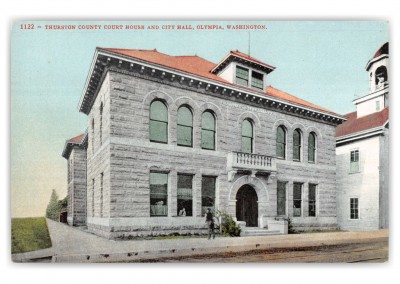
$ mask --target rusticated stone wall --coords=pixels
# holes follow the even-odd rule
[[[143,78],[109,70],[88,118],[89,132],[88,163],[88,227],[95,233],[111,238],[127,238],[143,234],[166,234],[177,231],[186,232],[198,232],[205,228],[204,221],[201,215],[201,177],[205,175],[217,177],[216,194],[216,208],[236,216],[233,186],[244,174],[237,174],[232,181],[228,181],[226,169],[227,155],[229,151],[241,151],[241,123],[246,117],[254,122],[254,153],[271,156],[276,156],[276,128],[283,124],[287,130],[287,155],[286,160],[277,159],[277,173],[269,177],[261,175],[252,177],[257,191],[266,190],[265,200],[259,200],[259,218],[266,220],[275,219],[277,210],[276,189],[278,180],[287,182],[287,217],[291,218],[295,228],[302,230],[336,228],[335,151],[335,127],[317,120],[276,110],[266,109],[255,102],[246,101],[232,97],[217,95],[212,92],[197,91],[181,86],[178,82],[168,83],[156,78]],[[168,217],[150,217],[150,196],[149,175],[150,171],[168,172]],[[168,144],[149,142],[149,107],[154,98],[163,100],[168,107]],[[178,173],[193,174],[193,217],[177,217],[177,177]],[[193,148],[177,146],[176,140],[176,113],[181,104],[189,106],[193,113]],[[201,150],[201,114],[206,110],[212,110],[217,118],[216,151]],[[303,182],[302,203],[302,217],[292,217],[293,197],[293,182]],[[302,131],[302,160],[296,163],[292,158],[292,141],[293,131],[298,128]],[[317,217],[308,217],[308,183],[317,184]],[[308,135],[311,131],[317,134],[317,156],[315,165],[308,162]],[[103,145],[97,147],[99,139],[99,107],[103,100]],[[95,119],[94,137],[95,151],[91,151],[92,144],[91,120]],[[100,194],[100,178],[103,172],[103,190]],[[267,226],[267,222],[262,222],[262,226]],[[101,205],[103,214],[99,214]]]

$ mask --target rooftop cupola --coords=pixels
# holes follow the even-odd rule
[[[380,47],[372,59],[367,62],[366,70],[369,75],[369,92],[371,93],[382,89],[388,85],[388,75],[389,53],[389,43],[387,42]]]
[[[366,66],[366,71],[368,72],[369,80],[369,90],[367,94],[353,101],[357,108],[357,118],[359,118],[377,112],[381,111],[388,106],[389,97],[388,65],[389,67],[389,44],[385,43],[377,50],[372,59],[369,60]]]
[[[231,83],[261,91],[264,91],[266,86],[266,76],[277,68],[270,65],[241,52],[237,50],[236,51],[232,51],[219,63],[211,70],[212,73],[230,82]]]

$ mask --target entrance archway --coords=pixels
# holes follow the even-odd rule
[[[258,227],[258,199],[257,194],[255,190],[252,186],[246,184],[240,187],[236,195],[236,217],[238,221],[246,221],[246,227]]]

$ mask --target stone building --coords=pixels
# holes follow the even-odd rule
[[[93,233],[112,239],[172,233],[199,233],[205,230],[204,213],[206,208],[227,213],[240,223],[244,231],[283,233],[287,232],[287,218],[291,218],[294,228],[299,230],[322,229],[333,229],[337,228],[335,170],[335,127],[345,120],[342,116],[267,85],[269,74],[276,68],[238,51],[231,51],[218,65],[197,56],[172,56],[152,50],[97,48],[95,52],[78,109],[88,116],[87,132],[79,138],[67,141],[63,155],[68,161],[70,174],[86,175],[86,188],[72,176],[69,183],[70,211],[70,224],[82,219],[76,208],[85,208],[75,197],[86,197],[86,224]],[[86,168],[82,165],[86,159]]]
[[[369,90],[367,94],[354,100],[356,111],[345,115],[347,121],[337,127],[336,135],[337,175],[337,191],[338,223],[339,229],[350,230],[375,230],[388,228],[389,160],[389,86],[388,77],[389,55],[389,44],[385,43],[368,62],[366,68],[369,79]]]

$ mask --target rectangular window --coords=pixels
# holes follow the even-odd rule
[[[263,90],[263,74],[252,71],[252,77],[251,86],[256,89]]]
[[[245,68],[238,66],[236,68],[236,84],[244,86],[248,86],[249,74],[249,70]]]
[[[206,212],[207,208],[210,208],[211,212],[215,213],[215,201],[216,181],[216,177],[202,176],[202,186],[201,190],[202,202],[202,212],[201,210],[202,217]]]
[[[92,217],[94,217],[94,207],[95,191],[95,179],[92,179],[92,201],[91,199],[92,203]]]
[[[92,154],[94,153],[94,149],[95,147],[94,145],[95,141],[94,143],[95,131],[95,126],[94,117],[92,120],[92,129],[91,142]]]
[[[192,191],[193,177],[192,175],[178,174],[177,189],[177,207],[178,213],[177,211],[178,216],[193,216],[193,202]]]
[[[359,219],[359,211],[358,198],[350,198],[350,219]]]
[[[277,215],[286,215],[286,182],[277,181]]]
[[[101,173],[100,178],[100,217],[103,217],[103,181],[104,175],[105,174]]]
[[[302,184],[300,183],[293,183],[293,217],[301,217],[302,215]]]
[[[311,217],[315,217],[316,215],[316,191],[317,185],[315,184],[309,184],[308,200],[309,204],[309,216]]]
[[[168,216],[168,174],[164,173],[154,172],[150,172],[150,216]]]
[[[350,172],[353,173],[359,172],[359,150],[352,150],[350,154]]]

